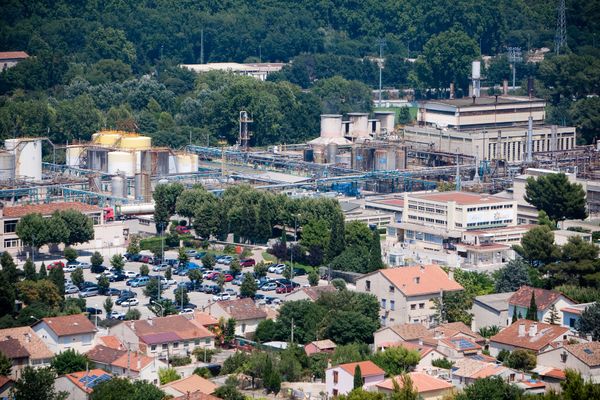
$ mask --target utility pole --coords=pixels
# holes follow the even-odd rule
[[[514,90],[516,86],[516,63],[522,61],[522,57],[521,48],[519,47],[509,47],[507,48],[508,52],[508,60],[511,65],[513,78],[512,76],[512,89]]]
[[[557,55],[560,54],[561,49],[566,49],[567,45],[566,30],[566,9],[565,0],[558,0],[557,13],[557,23],[555,39],[555,52]]]
[[[202,27],[201,32],[201,41],[200,58],[200,64],[204,64],[204,30]]]
[[[292,317],[291,324],[291,342],[293,345],[294,341],[294,320]]]
[[[386,44],[386,40],[384,38],[380,38],[377,42],[379,46],[379,95],[378,106],[381,107],[382,103],[382,80],[383,58],[383,48]]]

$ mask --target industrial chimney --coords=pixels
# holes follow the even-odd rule
[[[473,92],[473,96],[478,97],[480,97],[480,91],[481,69],[481,65],[480,61],[473,61],[472,64],[472,77]]]

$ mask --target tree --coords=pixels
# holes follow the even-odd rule
[[[42,262],[38,271],[38,279],[42,280],[47,278],[47,270],[46,266],[44,262]]]
[[[188,272],[188,278],[193,284],[196,289],[200,284],[201,284],[203,280],[201,271],[198,269],[193,269]]]
[[[382,260],[381,248],[380,237],[379,233],[377,229],[373,229],[372,234],[372,239],[370,245],[370,258],[369,265],[371,271],[375,271],[380,269],[384,267],[384,264]]]
[[[110,282],[107,276],[105,275],[101,275],[98,279],[97,283],[98,287],[98,293],[102,295],[104,295],[107,293],[110,286]]]
[[[0,376],[10,376],[12,373],[12,363],[11,361],[4,353],[0,352]]]
[[[595,138],[600,137],[600,114],[598,110],[600,110],[600,99],[597,97],[591,97],[587,98],[581,99],[573,103],[571,110],[572,118],[574,123],[577,127],[578,133],[586,142],[588,144],[593,144]]]
[[[362,388],[358,388],[353,390],[346,395],[342,395],[337,398],[340,400],[384,400],[386,396],[382,393],[366,391]]]
[[[533,266],[538,266],[547,264],[555,260],[558,256],[558,248],[554,243],[554,234],[551,229],[544,225],[545,226],[536,226],[523,235],[521,241],[521,245],[516,245],[512,247],[517,253]]]
[[[70,247],[66,247],[63,252],[64,256],[67,260],[67,261],[72,262],[76,260],[78,256],[78,254],[76,250],[74,248]]]
[[[87,355],[78,353],[78,352],[72,349],[68,349],[54,356],[51,363],[51,367],[53,368],[57,375],[62,375],[66,374],[85,370],[89,367],[90,361]]]
[[[43,280],[33,281],[26,280],[19,282],[16,286],[19,294],[19,298],[26,304],[30,306],[34,304],[43,304],[52,309],[58,309],[63,299],[58,288],[54,283],[48,280]]]
[[[169,266],[165,271],[165,275],[164,273],[165,279],[170,280],[172,279],[172,267]],[[190,272],[192,272],[191,270]]]
[[[12,315],[15,310],[15,298],[16,300],[15,286],[7,280],[6,275],[3,270],[0,274],[0,316]]]
[[[174,292],[175,300],[176,304],[179,305],[185,305],[189,303],[189,298],[186,287],[177,287]]]
[[[527,312],[525,318],[532,321],[537,321],[538,319],[538,310],[535,299],[535,292],[536,291],[532,290],[532,296],[531,294],[530,304],[527,310]]]
[[[34,281],[38,279],[37,273],[34,264],[30,258],[28,258],[25,263],[23,267],[24,277],[24,279],[29,280],[34,280]]]
[[[600,398],[600,387],[592,381],[584,381],[580,373],[575,370],[569,369],[565,370],[566,379],[560,383],[562,399],[566,400],[589,399],[596,399]]]
[[[124,318],[126,321],[133,320],[139,320],[141,317],[141,313],[138,309],[134,308],[127,311]]]
[[[19,273],[12,257],[8,252],[4,252],[0,260],[0,263],[2,267],[2,272],[7,280],[11,284],[16,284],[19,280]]]
[[[132,236],[130,240],[126,250],[129,255],[135,255],[139,254],[140,251],[139,240],[137,236]]]
[[[189,259],[188,255],[186,253],[184,248],[179,248],[178,255],[178,260],[181,266],[187,263]]]
[[[63,268],[58,266],[51,269],[48,275],[48,280],[54,284],[58,290],[59,294],[64,297],[65,289],[65,276]]]
[[[176,211],[176,203],[179,196],[184,190],[183,184],[177,183],[173,183],[171,184],[161,184],[157,185],[153,193],[153,197],[155,204],[154,219],[157,227],[157,231],[159,234],[164,232],[168,225],[170,218]]]
[[[372,361],[386,372],[386,375],[395,376],[412,370],[417,365],[420,360],[420,356],[418,352],[414,350],[409,350],[403,347],[399,346],[397,347],[391,347],[383,351],[376,352],[371,358]]]
[[[319,99],[321,103],[321,110],[323,113],[344,114],[351,112],[370,112],[372,108],[371,91],[369,87],[363,83],[356,81],[350,81],[338,76],[319,80],[313,87],[313,92]]]
[[[544,210],[550,219],[556,221],[561,221],[567,219],[585,219],[587,215],[586,207],[585,192],[580,184],[574,183],[570,183],[567,177],[564,173],[553,173],[536,178],[530,176],[527,180],[525,200],[534,206],[539,210]]]
[[[216,260],[214,255],[210,253],[207,253],[202,259],[202,265],[207,269],[213,269],[216,263]]]
[[[224,331],[224,339],[226,343],[231,343],[233,342],[235,338],[235,333],[236,321],[234,318],[231,318],[227,319],[226,324]]]
[[[588,335],[591,335],[594,341],[600,341],[600,302],[596,301],[596,302],[588,307],[583,311],[579,320],[577,324],[577,330],[581,333]]]
[[[92,255],[90,259],[91,266],[96,268],[102,265],[104,261],[104,259],[102,255],[97,251],[95,251]]]
[[[245,273],[240,288],[240,297],[247,297],[254,298],[255,294],[258,289],[258,286],[254,277],[251,273]]]
[[[72,272],[70,277],[72,282],[75,286],[79,287],[83,284],[84,280],[84,276],[83,269],[78,267]]]
[[[346,290],[347,286],[345,281],[341,278],[336,278],[332,280],[331,281],[331,285],[340,291],[345,290]]]
[[[433,305],[437,312],[438,323],[449,322],[462,322],[469,326],[471,323],[472,315],[470,311],[472,304],[472,300],[465,291],[456,291],[452,292],[443,292],[442,297],[442,301],[437,297],[432,299]]]
[[[444,357],[445,358],[435,359],[431,361],[432,366],[445,369],[451,369],[454,365],[455,363],[451,361]]]
[[[353,387],[354,389],[361,388],[364,384],[361,371],[359,364],[355,365]]]
[[[527,286],[531,285],[528,268],[530,267],[524,261],[520,259],[510,261],[503,267],[494,274],[495,280],[495,291],[498,293],[510,292],[518,290],[522,286],[527,285]]]
[[[150,271],[148,265],[146,264],[142,264],[140,267],[140,275],[143,276],[148,276]]]
[[[103,307],[105,310],[107,317],[109,316],[113,309],[114,304],[110,296],[107,296],[103,304]]]
[[[246,396],[236,389],[235,384],[227,384],[226,384],[217,388],[214,393],[218,398],[225,400],[245,400]]]
[[[522,398],[523,391],[514,385],[504,381],[502,377],[496,376],[478,379],[464,388],[463,392],[460,393],[455,396],[455,400],[518,400]]]
[[[225,276],[223,273],[219,273],[216,282],[219,288],[220,292],[224,291],[223,290],[223,288],[226,282],[225,281]]]
[[[162,385],[164,385],[170,382],[172,382],[181,378],[181,377],[174,368],[159,368],[158,374],[161,386]]]
[[[57,393],[54,387],[55,374],[51,367],[39,368],[34,368],[30,366],[26,366],[21,372],[21,376],[15,383],[13,389],[13,394],[14,400],[29,400],[33,399],[54,400],[64,399],[66,396],[61,392]]]
[[[65,223],[68,228],[69,234],[64,243],[68,246],[87,242],[94,239],[94,228],[92,219],[84,214],[76,210],[66,210],[60,212],[60,217]]]
[[[234,259],[231,263],[229,268],[232,273],[232,275],[236,275],[242,271],[242,268],[238,259]]]
[[[146,381],[132,381],[128,378],[114,377],[112,379],[102,382],[95,386],[93,392],[89,395],[90,400],[117,400],[121,399],[140,400],[161,400],[165,397],[165,393],[153,384]]]
[[[255,340],[261,343],[270,341],[274,340],[277,336],[278,332],[278,324],[271,319],[267,319],[260,322],[257,327],[255,334]]]
[[[409,374],[403,373],[400,378],[401,386],[397,378],[392,380],[393,384],[393,391],[390,397],[393,400],[418,400],[421,398],[417,389],[414,385],[412,380]]]
[[[21,218],[17,224],[16,229],[16,234],[25,246],[29,246],[33,251],[47,243],[46,240],[46,222],[41,214],[34,213],[32,214],[28,214]]]
[[[331,224],[330,230],[331,230],[330,238],[327,250],[327,260],[332,260],[336,257],[341,254],[345,247],[345,231],[344,216],[340,209],[333,214],[330,224]]]
[[[555,230],[556,228],[556,221],[551,220],[548,216],[545,211],[541,210],[538,213],[538,224],[548,226],[551,230]]]
[[[159,299],[161,292],[162,294],[163,288],[161,284],[160,285],[160,280],[156,277],[151,277],[146,286],[144,287],[143,292],[145,296],[149,297],[151,301],[155,301]]]
[[[481,336],[487,339],[499,333],[501,329],[501,327],[497,325],[493,325],[489,326],[485,326],[479,329],[478,332]]]
[[[560,321],[560,317],[557,309],[554,303],[550,308],[548,317],[547,317],[545,322],[546,322],[552,325],[557,325]]]
[[[509,354],[505,361],[506,365],[511,368],[520,370],[529,371],[535,368],[537,360],[534,352],[529,350],[520,349],[516,349]]]
[[[318,286],[319,282],[319,278],[320,280],[318,273],[314,270],[308,274],[308,281],[311,287],[312,286]]]
[[[121,254],[116,254],[111,257],[110,263],[112,267],[119,271],[122,271],[125,264],[125,263]]]

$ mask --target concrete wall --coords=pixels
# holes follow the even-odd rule
[[[584,363],[572,354],[568,352],[563,348],[556,348],[543,353],[539,354],[537,360],[537,365],[556,368],[563,370],[568,368],[573,369],[581,373],[582,377],[586,380],[591,380],[595,383],[600,383],[600,366],[590,367]],[[567,355],[564,361],[560,354],[566,353]]]
[[[82,390],[77,386],[71,382],[68,378],[64,376],[59,376],[61,377],[56,378],[54,383],[54,387],[57,392],[65,392],[68,394],[65,400],[87,400],[89,395]]]
[[[473,304],[471,311],[473,315],[472,326],[471,325],[472,330],[476,331],[483,327],[486,327],[496,325],[503,328],[509,325],[511,320],[508,314],[508,310],[498,311],[476,301]]]
[[[31,327],[35,332],[53,353],[57,354],[69,349],[74,349],[80,353],[84,353],[90,350],[94,345],[95,333],[89,333],[85,334],[64,336],[58,337],[52,330],[48,328],[46,324],[43,322]]]

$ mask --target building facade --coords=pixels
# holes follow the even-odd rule
[[[51,351],[55,354],[68,350],[74,350],[80,353],[84,353],[93,347],[97,329],[85,315],[81,314],[44,318],[33,325],[32,329]]]

